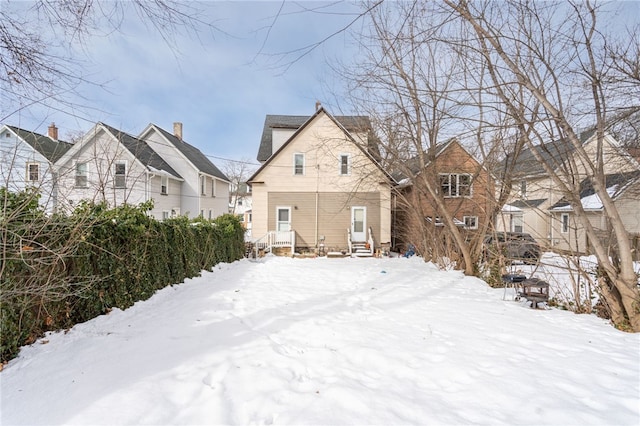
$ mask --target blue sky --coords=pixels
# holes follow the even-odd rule
[[[73,109],[55,104],[47,106],[33,105],[19,110],[6,119],[6,123],[45,134],[48,125],[53,121],[58,126],[61,139],[73,132],[86,131],[99,120],[136,136],[150,121],[171,132],[175,121],[182,121],[184,139],[211,157],[215,164],[221,164],[221,158],[255,160],[265,114],[312,115],[317,99],[331,111],[338,113],[335,94],[340,91],[340,84],[330,71],[328,63],[348,59],[353,51],[352,43],[346,33],[337,35],[297,61],[285,70],[280,66],[300,57],[296,52],[278,63],[278,54],[301,48],[324,39],[351,22],[358,10],[351,3],[235,2],[205,2],[195,5],[202,10],[201,18],[214,23],[216,30],[202,29],[197,34],[192,31],[177,35],[169,45],[153,27],[146,25],[133,13],[123,21],[120,31],[103,34],[96,32],[80,46],[74,46],[76,57],[84,64],[75,71],[99,86],[85,83],[64,98],[77,106]],[[302,10],[318,6],[324,6],[314,12]]]

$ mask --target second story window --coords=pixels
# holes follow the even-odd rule
[[[115,164],[115,181],[114,179],[115,188],[126,188],[126,163],[122,162],[119,162]]]
[[[347,154],[343,154],[341,155],[340,156],[340,175],[349,175],[350,173],[350,156]]]
[[[164,175],[161,178],[161,194],[163,195],[167,195],[168,193],[168,176]]]
[[[569,231],[569,214],[565,213],[564,212],[561,216],[561,232],[564,233],[568,233]]]
[[[200,176],[200,179],[201,195],[206,195],[206,176]]]
[[[520,194],[521,198],[526,199],[527,195],[527,182],[526,180],[522,180],[520,183]]]
[[[36,182],[40,180],[39,165],[38,163],[28,163],[27,166],[27,175],[26,177],[28,182]]]
[[[75,172],[75,187],[86,188],[87,186],[87,163],[76,163]]]
[[[444,197],[466,197],[471,196],[471,175],[467,174],[440,174],[440,182],[441,192]]]
[[[295,155],[294,153],[294,175],[304,175],[304,154],[300,153],[296,153]]]
[[[216,195],[216,180],[217,179],[213,178],[211,180],[211,197],[215,197]]]

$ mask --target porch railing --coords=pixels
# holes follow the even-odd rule
[[[291,230],[292,231],[270,231],[262,237],[254,241],[254,247],[256,251],[256,257],[257,259],[259,250],[263,250],[266,252],[272,252],[273,248],[284,247],[291,247],[291,255],[295,254],[295,231]]]

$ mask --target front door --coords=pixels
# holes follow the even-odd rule
[[[366,240],[366,207],[352,207],[351,212],[351,227],[352,241],[362,242]]]

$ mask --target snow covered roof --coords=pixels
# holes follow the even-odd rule
[[[502,209],[502,212],[522,212],[523,210],[521,208],[514,206],[510,204],[506,204]]]
[[[635,172],[612,174],[606,175],[605,178],[607,185],[606,191],[611,198],[615,198],[627,188],[631,182],[640,177],[640,171]],[[604,209],[600,197],[596,194],[590,179],[584,179],[580,185],[581,189],[580,194],[582,207],[586,210],[596,211]],[[550,208],[550,211],[558,212],[567,211],[574,211],[567,198],[563,198]]]

